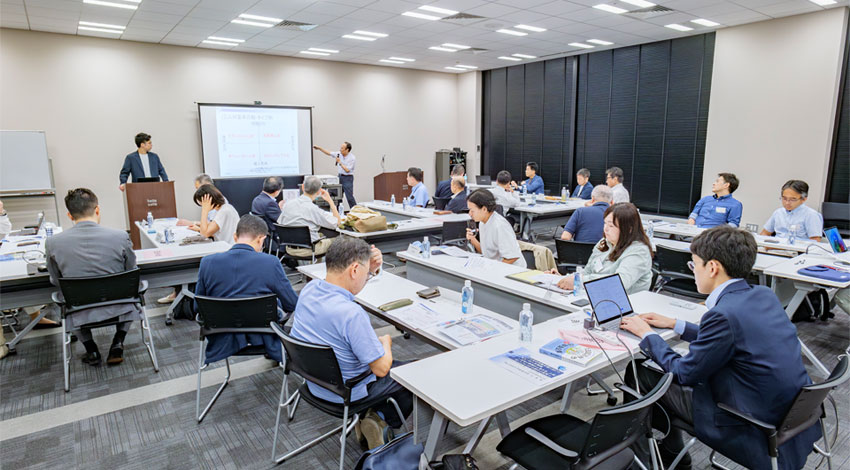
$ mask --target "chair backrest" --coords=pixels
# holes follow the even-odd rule
[[[643,437],[649,425],[649,419],[653,404],[659,400],[670,387],[673,377],[671,373],[665,373],[653,389],[637,400],[599,411],[594,418],[579,456],[584,463],[582,467],[590,468],[594,464],[602,461],[632,445],[639,437]]]
[[[581,266],[586,264],[593,251],[594,246],[598,243],[592,242],[582,242],[562,240],[558,238],[555,240],[556,246],[557,260],[559,264],[567,264]]]
[[[685,276],[693,279],[693,273],[690,269],[687,264],[691,259],[691,253],[687,251],[678,250],[656,244],[655,263],[662,276],[672,273]]]
[[[498,204],[496,204],[494,208],[494,212],[496,212],[503,216],[504,218],[504,209],[502,205]]]
[[[492,183],[491,176],[489,175],[477,175],[476,178],[476,184],[483,185],[489,185]]]
[[[821,383],[803,386],[782,421],[778,429],[777,440],[777,445],[780,446],[787,441],[817,422],[823,415],[822,405],[830,392],[850,379],[850,360],[847,355],[842,355],[829,377]]]
[[[444,198],[437,197],[433,197],[434,202],[434,206],[436,210],[444,210],[446,206],[451,199],[450,197]]]
[[[195,295],[198,308],[198,321],[207,332],[211,334],[213,329],[220,333],[229,332],[221,330],[262,330],[269,333],[268,323],[278,321],[278,309],[277,298],[274,293],[262,296],[239,298],[220,298]]]
[[[278,224],[274,224],[279,246],[289,246],[305,248],[312,248],[312,240],[309,227],[305,226],[295,226],[289,227]]]
[[[65,313],[71,313],[75,311],[98,306],[139,303],[141,302],[139,291],[140,277],[140,270],[136,268],[131,270],[118,273],[94,276],[71,278],[59,278],[59,286],[65,300]]]
[[[460,240],[466,240],[467,221],[445,221],[442,226],[441,241],[444,244]]]
[[[276,322],[269,325],[280,339],[286,355],[285,366],[285,372],[294,371],[305,379],[322,387],[341,397],[347,405],[350,400],[350,389],[346,388],[339,365],[333,349],[329,346],[311,343],[294,338],[288,334]]]
[[[822,214],[825,227],[836,226],[841,229],[846,229],[850,228],[850,204],[846,203],[826,202],[822,202]]]

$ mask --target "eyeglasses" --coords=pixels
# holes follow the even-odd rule
[[[688,261],[687,264],[688,267],[693,273],[695,269],[695,265],[693,261]]]
[[[798,202],[802,200],[801,198],[790,198],[780,197],[780,200],[783,202],[794,203]]]

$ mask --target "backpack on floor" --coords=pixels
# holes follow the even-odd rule
[[[419,465],[420,457],[424,450],[423,444],[414,444],[413,435],[411,431],[398,436],[389,442],[383,445],[370,450],[362,454],[355,467],[355,470],[417,470]]]
[[[819,289],[809,293],[794,313],[791,319],[793,323],[804,321],[814,321],[818,318],[825,319],[829,318],[830,308],[830,301],[826,289]]]

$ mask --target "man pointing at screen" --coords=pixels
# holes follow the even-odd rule
[[[352,146],[349,142],[344,142],[341,146],[339,152],[331,152],[319,146],[313,146],[313,149],[318,150],[327,155],[335,158],[338,171],[339,180],[350,208],[357,204],[354,197],[353,186],[355,164],[356,156],[351,152]]]

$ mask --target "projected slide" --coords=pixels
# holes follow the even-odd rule
[[[298,129],[296,111],[291,109],[279,109],[251,110],[231,108],[217,108],[216,119],[219,142],[220,173],[222,177],[248,175],[289,174],[298,172]]]

